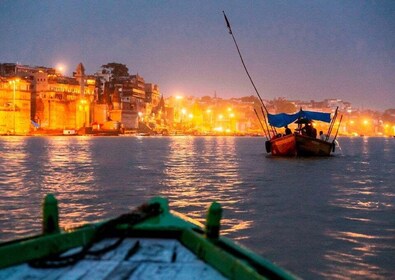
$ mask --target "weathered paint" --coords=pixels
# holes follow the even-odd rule
[[[159,203],[160,210],[159,214],[140,221],[136,224],[129,224],[125,222],[120,224],[114,223],[117,219],[110,220],[88,225],[65,232],[46,234],[0,244],[0,268],[12,267],[33,260],[52,255],[63,253],[70,249],[83,247],[97,239],[97,235],[103,232],[103,227],[110,225],[115,227],[109,234],[114,237],[131,237],[138,238],[150,236],[160,238],[171,236],[175,238],[172,242],[179,242],[189,249],[199,259],[203,261],[229,279],[296,279],[296,277],[243,247],[224,237],[212,238],[207,238],[202,225],[174,211],[170,211],[167,199],[163,198],[153,198],[149,204]],[[133,244],[126,247],[120,247],[108,253],[118,255],[122,260],[137,259],[142,263],[145,255],[150,254],[155,251],[153,258],[170,257],[166,246],[150,247],[145,254],[140,244]],[[219,228],[219,221],[222,210],[219,204],[215,203],[212,207],[207,223]],[[173,250],[171,254],[172,261],[182,262],[192,258],[192,254],[178,252]],[[178,268],[165,266],[171,271],[166,277],[180,271],[181,264]],[[126,270],[145,269],[132,267],[122,263],[121,265]],[[204,268],[196,279],[203,278],[208,268]],[[101,264],[92,273],[97,274],[103,269]],[[190,275],[183,270],[180,275]],[[86,262],[86,258],[79,262]],[[152,267],[148,269],[158,269]],[[48,198],[53,202],[52,198]]]

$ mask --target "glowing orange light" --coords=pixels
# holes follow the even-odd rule
[[[64,74],[66,70],[66,66],[63,64],[59,63],[56,67],[56,69],[60,74]]]

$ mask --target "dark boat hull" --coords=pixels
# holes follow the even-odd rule
[[[329,156],[333,150],[333,143],[318,139],[298,134],[293,134],[271,139],[270,141],[269,150],[267,146],[267,152],[270,152],[274,156]]]

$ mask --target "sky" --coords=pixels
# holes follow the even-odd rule
[[[140,74],[147,83],[157,83],[163,96],[179,95],[190,96],[215,96],[226,98],[256,95],[254,90],[244,70],[231,36],[228,32],[222,12],[226,13],[248,69],[263,100],[282,97],[292,100],[319,101],[330,98],[341,99],[352,103],[354,108],[381,110],[395,108],[395,0],[352,1],[324,0],[309,1],[293,0],[230,1],[226,0],[179,1],[119,0],[115,1],[71,0],[45,0],[35,1],[13,0],[0,0],[0,63],[8,62],[36,66],[56,67],[63,64],[67,75],[71,75],[81,61],[89,75],[98,71],[102,65],[112,62],[125,64],[129,69],[129,74]]]

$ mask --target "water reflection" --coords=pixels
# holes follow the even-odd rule
[[[244,183],[239,173],[238,159],[235,149],[235,138],[231,137],[203,137],[199,138],[185,137],[174,137],[170,144],[168,156],[165,160],[165,165],[163,183],[166,187],[161,194],[168,197],[174,207],[183,212],[189,213],[191,217],[203,222],[205,218],[202,210],[208,208],[210,203],[214,200],[220,202],[226,211],[238,212],[237,216],[242,217],[243,210],[239,209],[242,198],[239,186]],[[252,221],[237,219],[226,218],[226,214],[223,220],[223,233],[226,234],[248,228],[252,226]]]
[[[60,203],[61,227],[112,217],[134,208],[153,196],[168,196],[172,208],[203,221],[205,217],[205,211],[213,200],[219,201],[224,207],[223,232],[232,238],[242,240],[242,244],[307,279],[350,279],[357,278],[390,279],[394,275],[395,229],[394,213],[395,209],[395,139],[352,138],[340,139],[343,155],[322,159],[275,159],[265,157],[263,139],[256,137],[224,138],[196,137],[117,137],[113,138],[103,137],[0,137],[0,240],[14,238],[40,231],[41,225],[40,203],[45,194],[50,191],[56,195]]]
[[[22,223],[14,224],[15,219],[26,221],[30,219],[32,212],[36,214],[39,210],[38,207],[34,207],[28,198],[33,197],[30,193],[30,184],[24,180],[27,175],[28,177],[29,169],[25,167],[29,165],[29,158],[26,152],[26,144],[23,137],[7,137],[1,142],[0,173],[1,174],[0,181],[1,192],[0,193],[0,209],[7,209],[7,211],[0,211],[0,225],[1,223],[0,231],[1,235],[10,235],[14,233],[20,234],[26,231],[25,227]],[[32,208],[31,211],[26,211],[25,205]],[[26,201],[25,203],[21,203],[21,201]]]
[[[59,206],[61,209],[60,225],[65,228],[71,224],[80,223],[84,221],[89,220],[89,216],[96,215],[100,217],[105,211],[105,203],[91,203],[98,200],[97,190],[95,187],[95,161],[92,155],[92,139],[88,137],[52,137],[47,140],[47,159],[43,165],[42,188],[43,193],[51,193],[55,194],[59,202]]]
[[[86,199],[95,199],[96,195],[92,186],[94,186],[93,160],[90,150],[90,141],[82,137],[75,138],[63,137],[7,137],[2,139],[2,155],[0,159],[0,169],[2,174],[8,174],[1,177],[0,209],[8,209],[0,213],[0,224],[5,225],[1,228],[7,228],[13,230],[13,235],[37,233],[40,228],[41,210],[41,202],[45,194],[50,193],[55,194],[60,203],[61,210],[60,215],[61,226],[82,221],[90,214],[99,216],[103,211],[98,204],[92,209],[88,209]],[[0,235],[8,236],[7,230],[3,230]],[[26,229],[26,224],[30,224],[32,226]],[[20,232],[17,227],[21,227]]]
[[[395,246],[394,230],[382,230],[393,228],[393,214],[395,209],[393,189],[391,187],[394,177],[393,159],[377,161],[377,155],[383,158],[388,158],[389,144],[394,148],[394,143],[388,143],[388,139],[383,141],[384,145],[374,145],[375,141],[371,138],[352,139],[352,143],[360,141],[360,145],[349,146],[353,149],[360,147],[345,163],[345,172],[340,176],[334,177],[334,191],[328,202],[334,208],[336,213],[342,213],[336,220],[336,225],[324,233],[337,244],[336,248],[332,248],[326,252],[325,257],[328,261],[328,272],[323,272],[319,274],[332,279],[348,279],[352,278],[387,279],[382,275],[389,275],[390,270],[386,270],[374,260],[386,258],[394,260]]]

